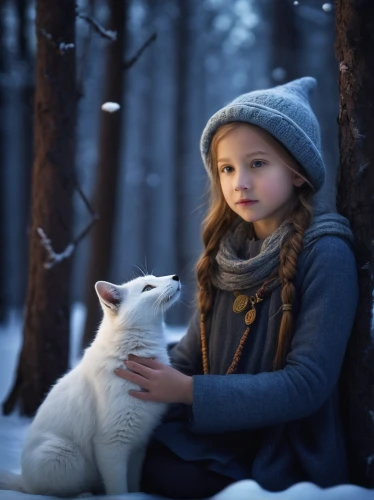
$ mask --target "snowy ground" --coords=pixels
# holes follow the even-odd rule
[[[255,482],[249,480],[239,482],[227,488],[213,498],[217,500],[351,500],[374,500],[374,490],[367,490],[350,485],[345,485],[323,490],[310,483],[300,483],[280,493],[271,493],[264,490]],[[0,402],[4,400],[11,386],[21,344],[21,336],[22,318],[15,313],[10,313],[6,327],[0,329]],[[29,419],[22,418],[16,413],[8,417],[0,416],[0,469],[16,472],[20,472],[20,459],[22,446],[30,421]],[[74,366],[78,359],[79,345],[84,319],[84,308],[78,304],[73,308],[72,321],[73,336],[70,355],[71,363]],[[0,500],[43,500],[55,498],[36,495],[31,495],[1,490],[0,495]],[[96,496],[95,500],[113,499],[122,500],[149,500],[157,498],[139,493],[119,496]],[[174,328],[167,331],[169,341],[177,340],[184,333],[184,328]]]

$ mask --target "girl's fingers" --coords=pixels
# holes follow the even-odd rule
[[[133,361],[142,365],[149,367],[153,369],[158,369],[164,366],[164,364],[154,358],[148,358],[140,357],[130,354],[129,357],[129,361]]]
[[[152,378],[152,373],[154,370],[140,363],[133,361],[124,361],[125,366],[131,370],[132,371],[139,374],[148,379]]]
[[[149,388],[149,381],[144,377],[136,373],[126,370],[116,369],[115,372],[116,375],[124,379],[134,383],[138,385],[142,388],[148,390]]]

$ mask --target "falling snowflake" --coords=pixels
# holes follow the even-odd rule
[[[107,112],[112,113],[120,109],[120,105],[118,103],[112,102],[107,102],[103,104],[102,104],[101,108],[102,110]]]
[[[325,3],[322,5],[322,9],[326,12],[331,12],[333,8],[333,7],[331,3]]]
[[[287,75],[287,71],[283,68],[281,67],[277,67],[273,69],[271,73],[272,78],[277,82],[280,82],[285,80]]]
[[[300,3],[296,0],[292,3],[296,6],[300,5],[298,4]]]

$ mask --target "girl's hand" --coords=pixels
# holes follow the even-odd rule
[[[120,377],[136,384],[147,392],[131,390],[129,394],[138,399],[148,401],[154,401],[166,403],[177,403],[192,404],[193,394],[192,377],[185,375],[168,365],[162,363],[156,359],[139,357],[134,355],[129,355],[129,360],[124,362],[125,366],[130,370],[125,370],[119,369],[115,370],[115,374]]]

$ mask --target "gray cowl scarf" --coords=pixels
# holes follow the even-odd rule
[[[212,277],[212,283],[218,289],[230,291],[239,290],[261,285],[280,264],[280,252],[282,244],[289,234],[291,229],[290,223],[285,222],[275,231],[263,241],[260,254],[255,257],[244,260],[239,257],[238,253],[250,235],[250,224],[238,218],[233,225],[232,229],[222,238],[216,258],[217,265],[216,270]],[[336,213],[322,213],[317,209],[311,226],[304,232],[304,248],[308,248],[321,237],[327,235],[338,236],[352,242],[353,237],[348,220],[344,217]]]

